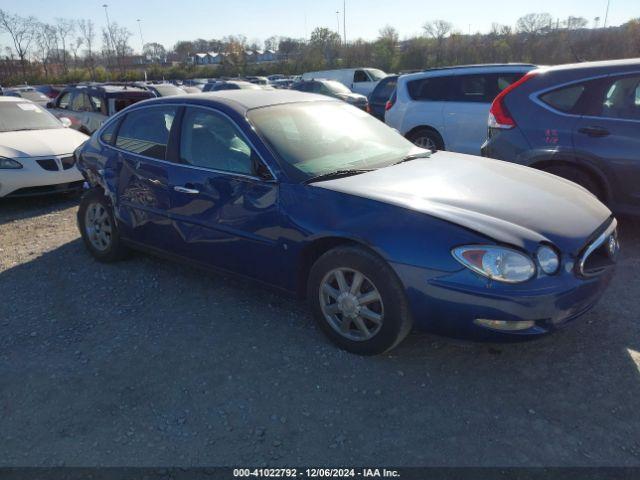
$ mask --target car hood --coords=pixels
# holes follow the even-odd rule
[[[0,156],[12,158],[54,156],[72,153],[76,148],[89,138],[89,137],[75,130],[68,128],[59,128],[55,129],[5,132],[0,132]]]
[[[415,160],[358,175],[314,183],[313,186],[396,205],[411,210],[425,213],[476,231],[497,241],[525,248],[534,248],[538,242],[549,241],[565,252],[577,252],[600,226],[611,216],[611,212],[589,192],[576,184],[541,171],[507,162],[448,152],[438,152],[428,158]]]

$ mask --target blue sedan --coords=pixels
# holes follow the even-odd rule
[[[385,353],[402,341],[414,326],[449,332],[526,338],[549,332],[588,311],[600,298],[613,273],[618,247],[615,217],[587,190],[555,176],[513,164],[453,153],[423,151],[369,115],[340,101],[301,92],[245,90],[155,99],[135,104],[109,120],[76,152],[77,164],[91,187],[82,198],[77,221],[87,249],[97,260],[111,262],[122,258],[130,248],[159,253],[247,277],[306,297],[321,329],[340,347],[361,355]]]

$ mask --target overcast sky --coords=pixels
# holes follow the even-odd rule
[[[56,17],[92,19],[100,29],[106,22],[102,5],[106,1],[111,21],[128,27],[134,35],[130,45],[139,50],[141,43],[137,20],[140,18],[144,42],[158,42],[170,48],[177,40],[201,38],[209,39],[234,34],[243,34],[250,40],[262,40],[272,35],[305,38],[315,27],[322,26],[338,29],[336,10],[340,12],[340,32],[342,36],[343,0],[155,0],[151,2],[125,0],[2,0],[0,8],[22,15],[33,15],[46,22],[53,22]],[[375,39],[380,28],[388,24],[396,28],[401,38],[413,36],[421,32],[422,25],[429,20],[444,19],[454,24],[458,31],[487,32],[493,22],[513,25],[520,16],[532,12],[547,12],[555,17],[564,18],[570,15],[586,17],[592,25],[595,16],[604,21],[607,0],[548,0],[524,1],[458,0],[453,2],[426,0],[346,0],[347,37],[354,38]],[[640,0],[611,0],[608,25],[617,25],[640,16]],[[10,41],[5,35],[0,37],[0,46],[5,47]]]

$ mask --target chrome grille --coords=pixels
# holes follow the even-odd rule
[[[615,263],[620,248],[617,233],[617,222],[614,218],[609,225],[596,239],[586,246],[579,258],[577,264],[577,274],[583,277],[592,277],[603,273],[607,268]]]

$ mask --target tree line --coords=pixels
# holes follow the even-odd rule
[[[585,18],[573,16],[563,19],[553,18],[549,13],[530,13],[519,18],[514,26],[494,24],[488,33],[462,33],[446,20],[435,20],[424,23],[422,35],[401,40],[398,31],[391,26],[383,26],[375,40],[356,39],[345,44],[338,33],[328,28],[317,27],[308,39],[273,36],[261,42],[251,41],[240,35],[208,40],[179,41],[169,50],[159,43],[146,43],[140,55],[136,55],[130,44],[132,32],[113,21],[98,32],[92,20],[57,19],[52,23],[44,23],[33,17],[22,17],[0,9],[0,31],[11,41],[0,52],[0,83],[6,85],[24,83],[63,83],[83,81],[140,80],[146,72],[148,79],[162,79],[248,75],[266,75],[272,73],[296,74],[318,69],[363,66],[380,68],[389,72],[401,72],[446,65],[505,62],[525,62],[537,64],[556,64],[606,59],[640,57],[640,19],[633,19],[620,26],[605,28],[597,17],[592,24]],[[247,61],[246,50],[269,49],[279,52],[279,61],[267,64],[253,64]],[[223,65],[206,67],[195,66],[192,61],[194,54],[205,52],[225,53]]]

